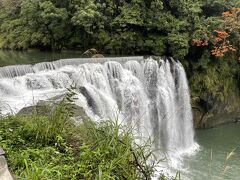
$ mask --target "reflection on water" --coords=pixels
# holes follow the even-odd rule
[[[82,53],[78,51],[64,51],[60,53],[58,52],[44,52],[36,50],[22,51],[6,51],[0,50],[0,66],[12,65],[21,64],[34,64],[39,62],[52,61],[65,58],[74,58],[81,57],[81,55]]]
[[[188,169],[183,175],[186,179],[201,180],[205,179],[206,180],[240,180],[240,151],[239,147],[240,143],[240,124],[232,124],[216,128],[205,130],[197,131],[196,135],[198,143],[201,147],[201,151],[196,154],[196,155],[191,157],[191,159],[187,159],[185,162]],[[232,153],[230,152],[235,151]],[[231,153],[231,155],[228,154]]]

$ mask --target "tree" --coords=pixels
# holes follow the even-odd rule
[[[231,10],[223,12],[221,17],[219,19],[219,23],[216,29],[212,29],[207,33],[210,35],[201,38],[199,39],[193,39],[193,44],[197,46],[206,46],[210,45],[211,47],[211,54],[216,57],[223,57],[226,53],[231,52],[235,52],[238,48],[238,46],[240,42],[240,19],[239,15],[240,11],[240,8],[232,8]]]
[[[21,18],[26,25],[28,29],[31,29],[33,33],[31,34],[29,38],[31,39],[30,45],[35,46],[42,47],[46,47],[55,50],[61,49],[64,43],[64,39],[67,35],[67,31],[66,30],[68,29],[67,25],[68,15],[67,10],[64,8],[56,8],[54,4],[50,1],[26,0],[24,0],[22,5],[21,14]]]
[[[86,49],[95,47],[105,53],[118,54],[148,54],[172,56],[179,59],[183,59],[190,56],[194,56],[192,49],[202,46],[208,47],[209,51],[218,56],[222,55],[219,51],[226,53],[235,49],[238,45],[238,27],[239,21],[236,13],[231,12],[231,7],[239,7],[240,3],[233,0],[226,1],[220,0],[64,0],[60,1],[56,0],[0,0],[0,48],[20,49],[35,48],[51,50],[60,50],[64,47]],[[234,14],[232,16],[222,16],[223,11]],[[227,33],[224,37],[218,32]],[[227,29],[229,27],[233,28],[233,30]]]

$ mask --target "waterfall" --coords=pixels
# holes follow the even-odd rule
[[[102,118],[115,118],[117,115],[123,123],[133,126],[141,137],[150,137],[153,141],[153,147],[158,152],[162,151],[169,152],[173,162],[174,158],[195,148],[193,124],[188,84],[184,68],[181,63],[173,60],[162,60],[156,61],[151,58],[145,59],[142,57],[122,57],[120,58],[80,59],[66,59],[53,62],[47,62],[34,65],[9,66],[0,68],[0,110],[3,114],[16,113],[24,107],[34,105],[40,100],[46,100],[57,95],[66,93],[66,88],[74,83],[77,88],[77,97],[76,104],[84,108],[89,117],[96,121]]]

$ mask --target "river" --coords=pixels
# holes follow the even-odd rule
[[[239,147],[240,143],[240,124],[231,124],[205,130],[200,130],[196,131],[195,139],[200,146],[200,151],[195,155],[185,159],[185,165],[187,169],[183,175],[184,176],[194,180],[204,180],[202,179],[209,180],[240,180],[240,151]],[[231,152],[232,156],[228,154]],[[229,158],[226,157],[229,156]]]
[[[21,51],[6,51],[0,50],[0,67],[3,66],[21,64],[33,64],[41,62],[59,60],[59,59],[70,58],[76,58],[81,57],[82,53],[78,51],[64,51],[60,53],[58,52],[45,52],[37,50]]]

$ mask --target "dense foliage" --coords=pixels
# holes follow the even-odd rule
[[[239,5],[233,0],[228,1],[218,0],[133,0],[64,0],[60,1],[52,0],[0,0],[0,48],[19,49],[35,48],[55,50],[60,50],[63,48],[74,48],[85,49],[93,47],[100,50],[104,53],[119,54],[143,54],[170,55],[180,59],[186,57],[193,46],[193,40],[209,40],[212,31],[222,24],[223,24],[222,13]],[[237,43],[238,39],[234,38]]]

